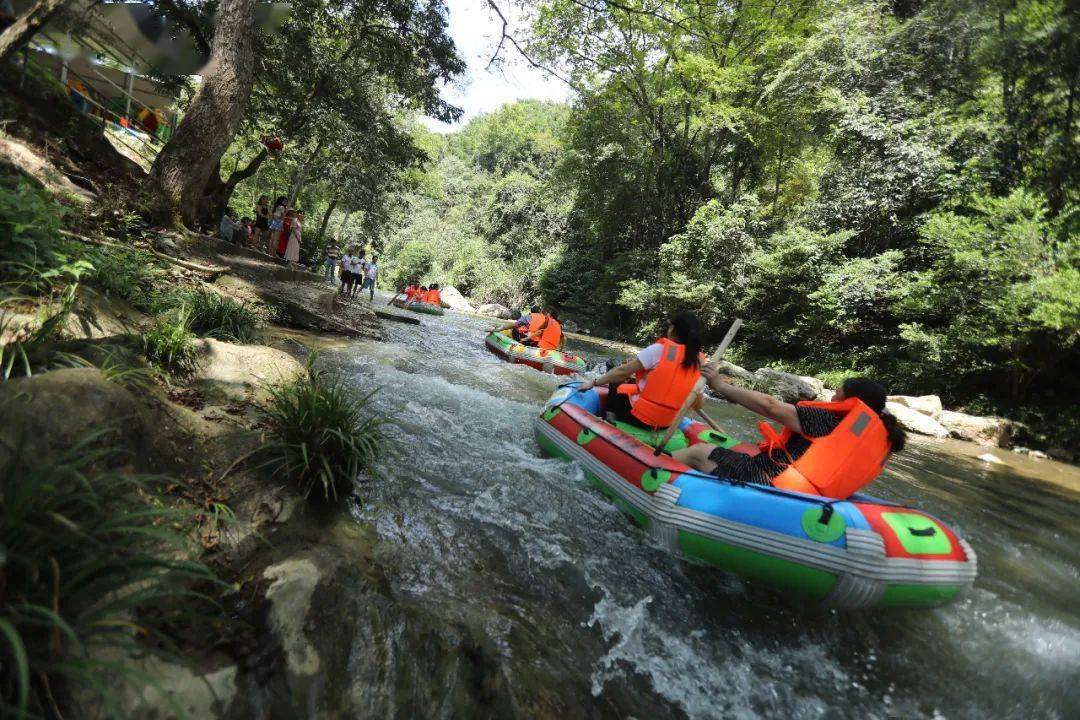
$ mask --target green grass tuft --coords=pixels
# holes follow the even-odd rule
[[[235,342],[247,342],[255,340],[264,319],[258,310],[252,306],[221,294],[200,288],[177,291],[171,301],[181,304],[189,310],[191,319],[190,326],[192,331],[200,336]]]
[[[277,475],[287,478],[296,485],[305,498],[341,502],[353,494],[354,484],[361,471],[370,466],[380,452],[383,442],[381,428],[385,419],[367,413],[367,405],[372,393],[359,395],[338,377],[313,368],[314,356],[309,358],[307,375],[291,383],[272,389],[270,404],[262,412],[272,440],[262,451]]]
[[[190,312],[185,306],[159,317],[151,328],[143,334],[144,353],[149,361],[165,371],[181,375],[191,374],[197,366],[197,353],[193,344],[194,336],[190,329],[191,317]]]
[[[153,257],[150,253],[137,249],[124,250],[116,248],[103,248],[94,251],[90,258],[94,268],[86,278],[88,282],[100,288],[108,295],[119,297],[126,301],[133,307],[144,312],[151,312],[156,309],[157,299],[154,291],[156,270]]]
[[[174,644],[165,629],[178,622],[199,622],[200,615],[192,609],[206,599],[193,588],[216,580],[207,566],[188,560],[190,542],[170,527],[182,525],[186,515],[155,502],[159,487],[170,479],[98,470],[98,466],[114,462],[108,451],[97,449],[105,434],[99,433],[89,437],[55,460],[25,465],[18,453],[0,470],[0,717],[75,717],[70,698],[89,694],[109,718],[122,716],[111,681],[127,681],[140,690],[146,680],[115,659],[125,649],[166,653]]]

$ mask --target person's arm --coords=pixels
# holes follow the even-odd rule
[[[636,357],[607,372],[596,378],[587,380],[578,387],[578,391],[587,391],[598,385],[608,385],[614,383],[622,383],[626,381],[636,373],[645,371],[645,369],[641,362]]]
[[[797,433],[802,433],[802,427],[798,418],[796,407],[792,404],[784,402],[764,393],[735,386],[721,380],[721,373],[715,366],[708,364],[703,367],[701,371],[709,386],[724,398],[768,419],[779,423]]]

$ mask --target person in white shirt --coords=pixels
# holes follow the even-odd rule
[[[344,295],[349,295],[354,281],[352,275],[353,249],[349,248],[341,257],[339,262],[341,270],[341,286],[338,293]]]
[[[373,256],[372,260],[366,267],[364,281],[361,290],[365,289],[369,289],[369,302],[373,301],[374,292],[376,284],[378,268],[377,261],[377,257]]]
[[[366,270],[365,253],[362,249],[358,254],[354,255],[352,260],[351,269],[353,280],[350,290],[350,294],[354,297],[359,294]]]

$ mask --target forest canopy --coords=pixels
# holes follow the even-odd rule
[[[835,377],[852,372],[869,373],[906,392],[931,392],[981,411],[1053,406],[1080,389],[1075,371],[1080,337],[1080,257],[1075,109],[1080,78],[1080,16],[1064,0],[909,2],[621,2],[617,4],[544,0],[523,47],[533,61],[557,69],[578,91],[571,107],[524,101],[479,118],[448,138],[413,130],[431,160],[406,178],[408,191],[398,197],[385,248],[396,283],[412,277],[454,284],[475,299],[519,307],[538,300],[555,303],[572,319],[594,331],[648,341],[662,331],[668,313],[687,307],[701,314],[716,337],[732,315],[745,318],[742,359]],[[1063,433],[1078,421],[1072,408],[1057,420]]]

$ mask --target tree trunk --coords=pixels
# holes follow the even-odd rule
[[[61,9],[71,0],[38,0],[28,9],[16,18],[12,24],[0,34],[0,65],[4,64],[11,58]]]
[[[321,247],[327,226],[331,215],[338,203],[338,199],[334,198],[330,203],[325,213],[315,240],[316,246]]]
[[[354,210],[350,209],[346,211],[345,215],[339,227],[337,234],[337,238],[340,242],[344,241],[345,233]]]
[[[268,151],[263,148],[245,167],[234,170],[224,182],[220,178],[220,160],[211,171],[204,193],[203,203],[206,211],[200,211],[200,215],[203,221],[214,225],[224,212],[239,183],[255,174],[268,156]]]
[[[222,155],[231,142],[238,128],[252,88],[254,73],[255,0],[222,0],[219,8],[209,61],[203,73],[203,81],[172,138],[155,160],[141,194],[147,211],[153,221],[171,227],[183,224],[194,225],[205,188]]]
[[[294,182],[289,194],[287,207],[294,208],[298,196],[303,187],[306,183],[307,177],[311,166],[314,162],[323,147],[324,140],[320,139],[312,153],[301,165],[298,169]]]

